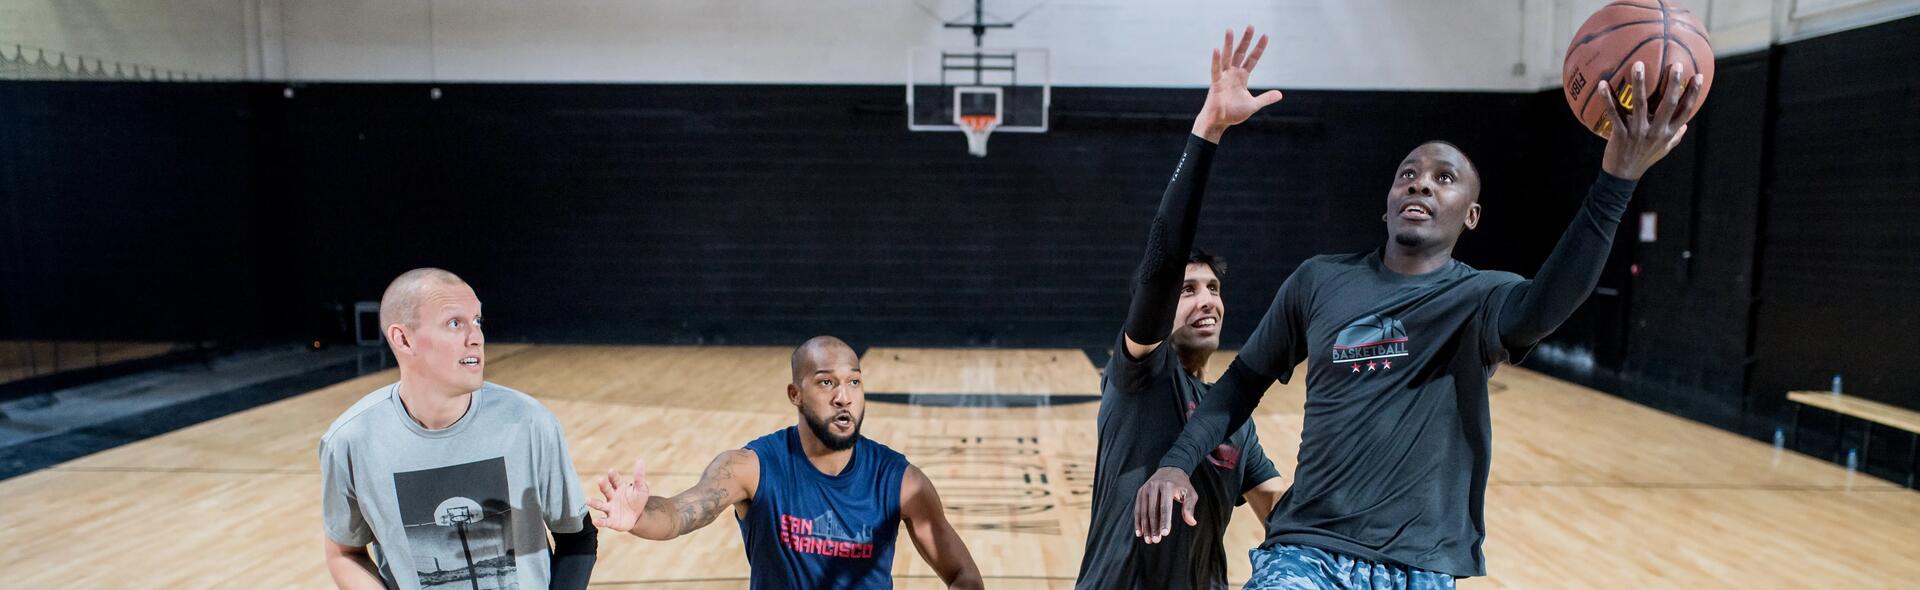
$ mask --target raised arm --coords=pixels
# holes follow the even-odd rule
[[[1193,502],[1197,497],[1188,475],[1205,455],[1246,422],[1272,382],[1288,379],[1294,366],[1304,358],[1307,302],[1312,278],[1311,262],[1302,264],[1281,286],[1271,305],[1245,346],[1191,415],[1178,438],[1159,463],[1160,467],[1136,493],[1135,535],[1152,544],[1170,533],[1173,520],[1172,509],[1174,502],[1181,502],[1185,522],[1190,526],[1196,523]]]
[[[1125,329],[1127,353],[1137,360],[1154,351],[1173,332],[1188,254],[1192,249],[1207,178],[1216,146],[1228,127],[1243,122],[1260,109],[1281,100],[1281,93],[1274,89],[1255,97],[1248,89],[1248,76],[1257,64],[1269,40],[1264,36],[1249,50],[1253,30],[1250,26],[1234,48],[1232,31],[1227,31],[1225,45],[1213,52],[1209,92],[1153,220],[1139,270]]]
[[[932,482],[915,466],[909,465],[904,474],[901,489],[901,515],[913,544],[923,558],[950,589],[980,589],[984,585],[979,570],[963,541],[945,517],[943,504]]]
[[[650,496],[650,486],[645,478],[643,461],[636,460],[634,477],[628,482],[621,482],[617,472],[610,470],[599,486],[604,496],[603,500],[587,499],[588,506],[595,511],[591,522],[597,527],[627,532],[639,537],[654,540],[669,540],[710,524],[725,509],[750,500],[757,489],[759,463],[754,452],[743,448],[723,452],[711,462],[695,485],[671,498]]]
[[[1627,116],[1609,108],[1612,130],[1603,156],[1602,169],[1572,223],[1533,280],[1519,284],[1509,292],[1501,305],[1499,327],[1502,344],[1510,348],[1523,348],[1539,341],[1572,315],[1596,285],[1611,249],[1612,239],[1625,213],[1637,180],[1681,141],[1700,103],[1697,92],[1703,80],[1696,74],[1691,80],[1683,79],[1679,65],[1670,70],[1664,99],[1654,112],[1648,113],[1644,64],[1635,62],[1633,107]],[[1605,80],[1597,91],[1612,97]],[[1685,84],[1685,92],[1671,91]]]

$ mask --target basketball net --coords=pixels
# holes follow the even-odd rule
[[[990,135],[999,124],[999,117],[992,115],[961,115],[962,130],[966,135],[969,147],[969,153],[978,157],[983,157],[987,155],[987,142]]]

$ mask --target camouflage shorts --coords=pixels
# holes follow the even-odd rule
[[[1406,567],[1366,561],[1316,548],[1296,545],[1281,545],[1270,548],[1256,548],[1250,552],[1254,573],[1244,588],[1251,590],[1451,590],[1455,588],[1455,580],[1451,575]]]

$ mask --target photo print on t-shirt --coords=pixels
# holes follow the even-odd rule
[[[517,589],[515,555],[508,541],[512,538],[511,509],[504,458],[494,458],[476,462],[394,474],[401,518],[422,588]]]

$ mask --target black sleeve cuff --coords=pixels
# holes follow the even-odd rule
[[[1197,135],[1190,133],[1187,139],[1187,143],[1184,152],[1190,156],[1195,155],[1202,155],[1211,157],[1218,148],[1218,145],[1203,138]]]
[[[1599,173],[1594,183],[1594,188],[1601,191],[1618,195],[1630,196],[1637,185],[1637,180],[1630,180],[1614,176],[1603,169]]]

